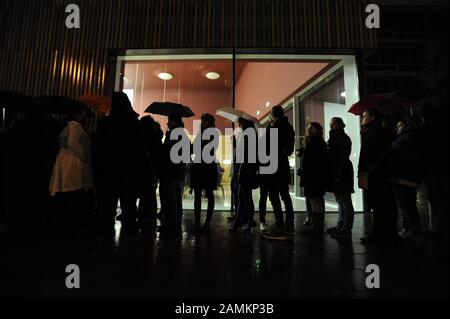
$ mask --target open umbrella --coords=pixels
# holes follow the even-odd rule
[[[0,90],[0,107],[9,110],[13,110],[11,109],[17,110],[21,108],[24,109],[32,108],[36,106],[36,102],[34,98],[30,96],[14,91],[5,90]]]
[[[151,105],[146,108],[145,112],[155,114],[167,116],[176,115],[187,118],[195,115],[192,110],[188,107],[184,105],[176,103],[170,102],[153,102]]]
[[[256,128],[258,128],[262,127],[259,121],[254,117],[240,110],[235,109],[231,107],[225,107],[218,109],[216,112],[216,114],[233,122],[237,122],[239,118],[243,118],[254,123]]]
[[[104,113],[108,113],[110,110],[112,101],[111,98],[105,96],[97,95],[86,95],[78,97],[78,100],[84,104],[100,112]]]
[[[382,114],[401,114],[406,112],[410,108],[414,105],[413,101],[396,95],[395,93],[386,93],[382,94],[378,94],[368,95],[364,97],[358,102],[352,105],[348,111],[356,115],[361,115],[368,109],[374,108],[379,110]]]
[[[64,115],[69,115],[71,111],[77,112],[82,111],[86,111],[89,116],[93,116],[92,111],[85,105],[79,101],[66,97],[62,96],[44,95],[45,96],[40,96],[36,98],[38,104],[45,108],[49,113]]]

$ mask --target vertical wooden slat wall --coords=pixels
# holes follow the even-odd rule
[[[17,90],[30,95],[57,94],[74,97],[86,94],[106,94],[113,84],[108,82],[108,71],[109,55],[112,49],[193,48],[324,48],[336,49],[376,47],[376,33],[364,26],[367,0],[77,0],[0,0],[0,88]],[[65,28],[66,6],[71,3],[79,5],[81,12],[81,29],[69,29]]]

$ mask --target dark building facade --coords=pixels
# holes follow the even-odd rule
[[[377,48],[376,32],[365,27],[367,1],[359,0],[261,0],[232,0],[117,0],[80,0],[76,2],[80,9],[81,25],[80,29],[67,29],[65,25],[66,14],[65,9],[72,1],[48,0],[27,1],[23,0],[5,0],[0,3],[0,27],[3,31],[0,40],[0,87],[17,90],[30,95],[53,94],[75,96],[86,94],[109,94],[113,88],[115,54],[118,50],[139,49],[242,49],[265,49],[271,52],[306,52],[330,52],[356,50],[372,50]]]
[[[0,87],[17,90],[30,95],[53,94],[75,96],[86,94],[109,94],[114,88],[114,58],[117,50],[138,49],[254,49],[267,49],[272,52],[357,52],[361,94],[388,91],[399,87],[422,86],[424,79],[430,83],[447,71],[448,59],[448,3],[444,1],[378,1],[381,9],[381,29],[366,29],[365,22],[367,14],[364,8],[373,1],[359,0],[186,0],[79,0],[75,2],[80,7],[81,29],[67,29],[65,25],[66,7],[72,1],[52,0],[3,0],[0,4]]]

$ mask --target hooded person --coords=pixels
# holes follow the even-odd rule
[[[117,205],[119,200],[122,213],[121,218],[124,233],[134,235],[137,231],[136,224],[137,210],[136,203],[138,195],[138,178],[145,158],[144,151],[140,138],[140,131],[138,115],[134,110],[126,94],[122,92],[114,92],[112,96],[112,102],[110,114],[104,118],[99,125],[95,147],[97,175],[99,179],[99,218],[101,234],[104,239],[109,240],[113,238],[115,232],[114,228]]]

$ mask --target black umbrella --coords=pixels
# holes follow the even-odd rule
[[[195,115],[192,110],[188,107],[184,105],[176,103],[170,102],[153,102],[150,106],[146,108],[145,112],[155,114],[167,116],[176,115],[187,118],[187,117],[191,117]]]
[[[5,90],[0,90],[0,108],[4,108],[8,110],[16,110],[21,109],[26,110],[30,108],[34,108],[36,106],[36,102],[34,98],[30,96],[14,91]]]
[[[50,113],[64,115],[68,115],[72,112],[76,112],[74,113],[85,111],[88,115],[93,116],[92,111],[85,105],[79,101],[67,97],[61,96],[43,95],[45,96],[40,96],[36,98],[38,104],[43,107]]]

